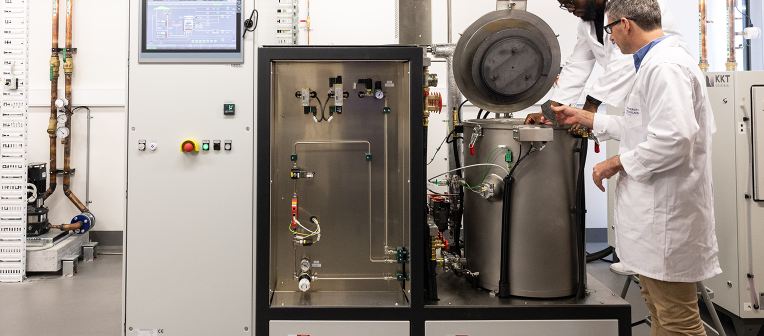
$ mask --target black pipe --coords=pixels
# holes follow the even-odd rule
[[[614,250],[613,246],[608,246],[608,247],[600,251],[592,253],[587,252],[586,261],[587,263],[602,259],[612,254]]]
[[[453,247],[457,256],[461,257],[460,235],[460,231],[462,222],[463,211],[464,195],[464,190],[463,186],[459,185],[459,201],[457,215],[454,221],[454,233],[453,231],[454,241]],[[461,168],[460,163],[460,158],[458,146],[458,140],[455,135],[452,142],[454,154],[455,168],[457,169]],[[460,170],[458,170],[459,176],[463,178],[463,172]]]
[[[579,154],[579,165],[576,192],[575,209],[574,213],[575,217],[576,243],[577,279],[577,283],[576,298],[583,299],[586,292],[586,273],[585,269],[586,265],[585,230],[586,204],[585,200],[584,171],[588,147],[588,138],[582,138],[580,146],[578,150]]]
[[[437,282],[437,268],[436,261],[430,259],[431,251],[430,252],[431,243],[429,235],[423,235],[423,255],[427,258],[427,262],[424,263],[424,272],[426,279],[426,289],[425,287],[426,298],[431,301],[438,301]],[[427,153],[428,130],[428,126],[423,126],[423,133],[424,137],[423,141],[424,153]],[[427,161],[427,154],[422,158],[425,168]],[[425,181],[427,179],[426,174],[426,168],[423,173]],[[423,210],[426,212],[424,218],[427,218],[427,207]],[[425,227],[424,232],[429,232],[429,227]],[[429,225],[425,222],[421,224],[426,226]]]
[[[510,257],[510,234],[512,189],[514,179],[511,175],[507,175],[504,179],[504,190],[502,212],[501,246],[501,257],[499,291],[498,296],[502,299],[506,299],[510,297],[509,265]]]

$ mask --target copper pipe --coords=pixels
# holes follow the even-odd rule
[[[65,96],[68,102],[65,113],[68,117],[65,125],[70,131],[68,137],[62,139],[64,146],[64,168],[63,189],[65,194],[81,212],[89,212],[88,208],[78,199],[70,189],[71,179],[70,167],[71,155],[71,139],[73,135],[72,128],[72,86],[71,88],[73,70],[72,33],[72,26],[73,21],[72,16],[72,0],[66,0],[67,5],[66,10],[66,36],[64,57],[65,59],[64,65],[65,81]]]
[[[700,57],[699,66],[703,72],[708,70],[709,66],[707,54],[707,15],[706,4],[705,0],[699,0],[700,32]]]
[[[69,224],[55,225],[51,225],[51,228],[58,229],[62,231],[66,231],[77,230],[81,228],[83,224],[83,222],[79,221],[78,222]]]
[[[735,0],[727,0],[728,20],[728,40],[727,44],[728,52],[728,57],[726,65],[726,69],[729,71],[734,71],[737,69],[737,65],[735,57],[735,13],[734,14],[735,6]]]
[[[50,170],[49,187],[44,197],[46,199],[55,191],[57,182],[57,174],[54,172],[57,170],[56,161],[57,148],[56,137],[56,125],[57,109],[55,105],[57,98],[58,82],[60,62],[58,56],[59,10],[59,0],[54,0],[53,6],[52,27],[52,42],[50,66],[51,95],[50,108],[50,117],[47,132],[49,136],[50,148]]]

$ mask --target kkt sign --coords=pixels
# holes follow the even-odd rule
[[[730,79],[731,75],[714,75],[712,76],[706,75],[706,81],[707,87],[729,87],[730,83]]]

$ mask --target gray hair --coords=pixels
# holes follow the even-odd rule
[[[608,13],[608,20],[617,20],[621,18],[628,18],[635,22],[641,29],[647,32],[655,31],[654,30],[662,27],[661,18],[661,8],[656,0],[608,0],[605,11]]]

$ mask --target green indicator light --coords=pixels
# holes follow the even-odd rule
[[[209,148],[209,144],[206,143],[202,145],[202,149],[204,150],[208,150]]]

